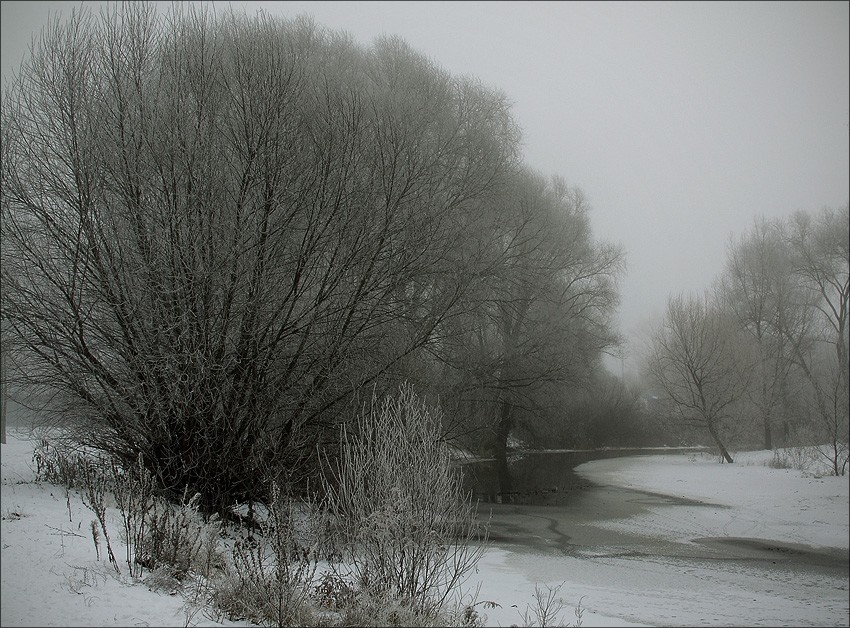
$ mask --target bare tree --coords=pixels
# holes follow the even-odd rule
[[[557,179],[549,180],[524,168],[506,182],[506,188],[490,208],[490,220],[482,245],[489,260],[470,299],[465,324],[455,331],[456,354],[444,354],[450,368],[449,378],[459,378],[456,404],[471,414],[479,411],[489,433],[488,448],[498,461],[501,493],[511,492],[507,466],[508,439],[523,422],[528,429],[544,415],[553,387],[587,381],[603,350],[618,342],[610,327],[610,316],[617,302],[616,281],[624,260],[620,248],[592,239],[588,217],[589,208],[580,190],[568,187]]]
[[[790,344],[795,365],[802,371],[808,390],[806,396],[816,428],[816,437],[825,437],[828,442],[822,453],[830,462],[834,475],[843,475],[846,471],[849,456],[848,399],[850,392],[848,369],[848,323],[850,319],[850,236],[848,232],[848,205],[838,210],[826,208],[814,216],[806,212],[798,212],[785,226],[784,237],[791,249],[793,272],[806,294],[798,304],[799,314],[796,320],[783,320],[782,331]]]
[[[203,495],[205,510],[224,510],[235,500],[257,498],[257,475],[273,468],[295,482],[319,441],[334,430],[340,403],[430,340],[466,287],[468,274],[452,270],[463,258],[463,224],[496,179],[515,162],[517,133],[504,98],[468,80],[452,78],[397,41],[380,41],[369,51],[306,20],[286,21],[176,6],[163,18],[146,2],[111,7],[98,21],[84,10],[47,28],[3,101],[3,315],[8,319],[27,377],[50,392],[65,422],[79,420],[83,440],[133,463],[139,454],[165,487],[179,494],[186,485]]]
[[[737,332],[736,322],[719,309],[711,297],[707,294],[701,298],[679,296],[669,298],[664,322],[653,334],[648,369],[655,383],[673,403],[683,424],[704,429],[717,447],[723,460],[732,464],[733,460],[727,448],[725,422],[734,417],[735,405],[745,393],[747,384],[745,363],[746,353],[741,347],[741,337]]]
[[[782,332],[781,321],[787,321],[792,314],[791,309],[798,300],[797,289],[791,277],[791,262],[788,249],[782,240],[780,223],[762,219],[755,221],[750,231],[728,245],[726,268],[720,284],[720,294],[726,305],[736,318],[740,329],[754,340],[757,354],[755,368],[751,374],[751,385],[748,393],[754,404],[761,428],[764,449],[772,449],[775,441],[775,427],[783,412],[783,400],[791,366],[790,348],[786,336]]]

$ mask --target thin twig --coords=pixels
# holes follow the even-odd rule
[[[78,537],[85,538],[81,535],[70,531],[62,530],[64,529],[54,527],[44,523],[44,526],[52,530],[55,530],[57,534],[66,535]]]

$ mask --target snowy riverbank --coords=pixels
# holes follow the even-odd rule
[[[847,577],[828,578],[815,571],[801,579],[779,561],[774,573],[766,575],[755,566],[765,553],[753,548],[750,560],[725,565],[719,561],[702,562],[686,558],[659,558],[630,555],[626,547],[600,548],[597,556],[574,557],[498,549],[491,550],[483,561],[481,599],[502,600],[507,607],[488,611],[490,623],[505,626],[519,622],[517,612],[533,602],[534,582],[555,586],[564,583],[559,594],[573,606],[582,598],[583,626],[687,625],[848,625],[850,618]],[[575,471],[593,482],[702,502],[698,505],[647,505],[645,514],[594,524],[632,535],[657,537],[660,542],[694,544],[703,539],[759,539],[799,545],[801,551],[809,550],[847,561],[850,512],[848,477],[816,476],[821,471],[815,463],[809,472],[768,467],[773,451],[739,452],[734,465],[719,464],[717,458],[703,453],[613,458],[581,464]],[[562,614],[567,622],[576,623],[570,607]]]
[[[535,583],[556,588],[564,604],[560,617],[564,624],[577,623],[574,608],[581,599],[583,626],[636,625],[848,625],[847,583],[814,574],[796,589],[781,585],[782,573],[777,571],[777,582],[764,584],[761,575],[738,567],[708,577],[694,561],[650,560],[611,553],[588,558],[491,547],[466,585],[469,592],[478,588],[478,600],[498,602],[498,608],[477,608],[487,615],[487,625],[523,625],[523,613],[534,600]],[[105,560],[97,561],[86,525],[93,515],[72,495],[70,523],[64,491],[50,485],[32,483],[31,459],[33,442],[14,430],[2,450],[2,606],[1,625],[80,626],[174,626],[191,625],[208,626],[248,624],[212,621],[201,611],[189,616],[180,596],[152,592],[115,575]],[[669,455],[601,460],[582,465],[577,470],[591,480],[701,501],[713,506],[653,506],[637,517],[599,523],[637,534],[654,535],[673,542],[690,543],[705,537],[746,537],[809,545],[848,554],[848,478],[806,476],[799,471],[768,468],[771,452],[740,453],[735,465],[722,465],[703,455]]]

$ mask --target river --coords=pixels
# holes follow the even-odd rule
[[[846,552],[750,538],[706,537],[680,542],[664,538],[664,518],[658,518],[657,533],[650,536],[608,528],[605,522],[653,512],[675,513],[678,505],[683,517],[694,508],[723,508],[712,504],[594,483],[573,470],[582,463],[602,458],[676,452],[669,450],[624,450],[525,452],[509,463],[513,490],[510,495],[498,495],[494,463],[479,461],[465,466],[467,487],[479,498],[479,519],[488,522],[491,545],[509,552],[512,563],[530,579],[570,579],[578,569],[587,587],[605,589],[620,581],[617,595],[624,596],[626,606],[641,610],[623,619],[656,625],[847,625],[847,592],[850,569]],[[670,594],[646,604],[647,596],[660,588]],[[658,506],[675,507],[658,511]],[[674,521],[676,514],[664,514]]]

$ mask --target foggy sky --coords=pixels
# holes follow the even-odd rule
[[[757,216],[786,217],[796,210],[840,206],[848,202],[850,36],[848,2],[232,2],[232,7],[290,17],[307,14],[334,30],[346,30],[364,45],[382,34],[398,35],[454,75],[471,75],[505,92],[514,104],[514,114],[523,131],[526,163],[546,175],[556,174],[583,190],[592,207],[591,218],[596,238],[621,243],[627,251],[629,269],[621,284],[620,325],[629,342],[626,369],[636,366],[635,352],[650,320],[662,313],[668,294],[707,289],[722,270],[729,237],[747,230]],[[33,33],[38,33],[51,10],[68,15],[77,2],[14,2],[2,1],[2,82],[19,63]],[[101,2],[85,2],[96,10]]]

